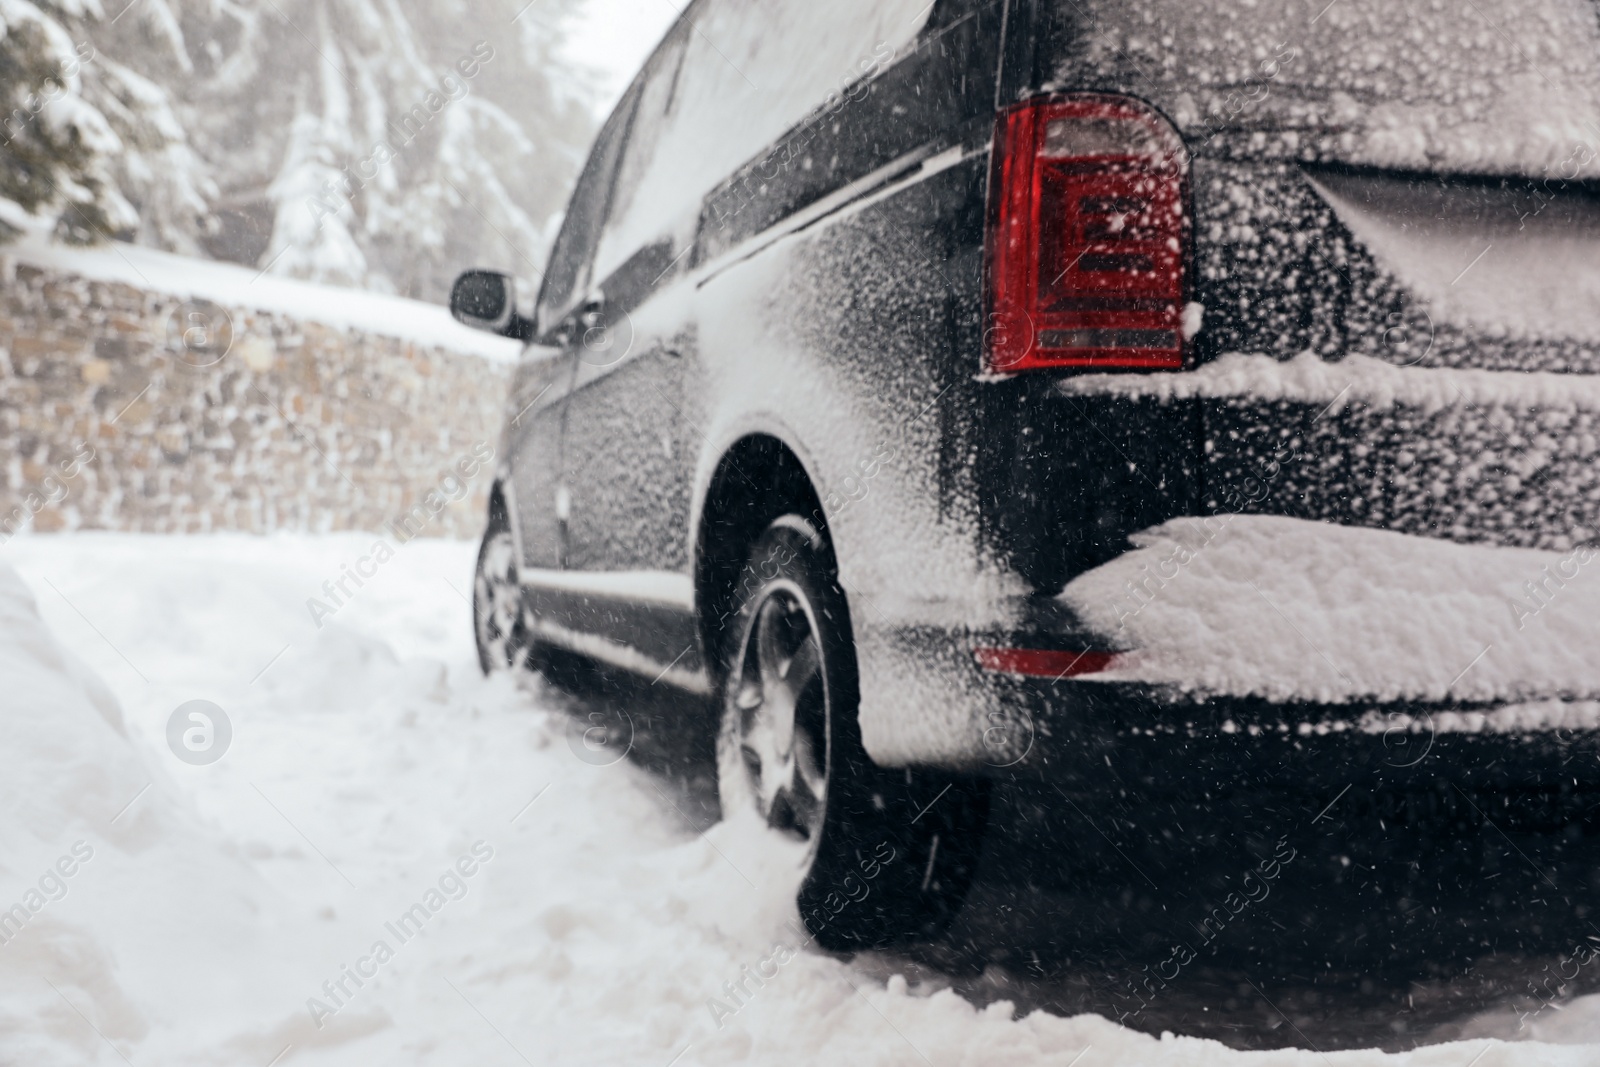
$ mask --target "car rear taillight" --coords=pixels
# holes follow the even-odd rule
[[[992,160],[986,254],[986,285],[990,316],[985,348],[986,371],[1003,374],[1046,368],[1180,368],[1183,364],[1187,266],[1189,257],[1188,160],[1181,138],[1164,118],[1137,100],[1100,94],[1039,96],[1003,110],[998,117]]]
[[[1105,671],[1115,663],[1116,653],[1094,650],[1072,651],[1045,649],[978,647],[973,650],[977,662],[984,670],[1034,677],[1046,677],[1057,681]]]

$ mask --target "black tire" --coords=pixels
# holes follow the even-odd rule
[[[857,718],[858,688],[852,631],[831,548],[814,526],[796,514],[775,520],[757,540],[734,592],[735,622],[726,633],[722,654],[721,719],[717,743],[719,789],[725,817],[741,805],[752,805],[773,829],[808,841],[797,905],[808,930],[822,948],[842,952],[937,937],[954,917],[970,885],[988,812],[988,784],[941,774],[879,768],[864,751]]]
[[[533,642],[525,624],[515,542],[501,496],[497,494],[490,500],[489,519],[475,567],[473,602],[474,636],[481,668],[486,676],[496,671],[518,671],[528,665]]]

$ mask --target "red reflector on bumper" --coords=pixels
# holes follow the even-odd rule
[[[1069,651],[1014,648],[976,648],[974,653],[979,665],[986,670],[1053,679],[1068,678],[1099,672],[1108,668],[1115,657],[1114,653],[1099,651]]]

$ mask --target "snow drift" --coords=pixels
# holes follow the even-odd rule
[[[306,618],[303,600],[364,542],[362,536],[178,538],[80,534],[16,539],[5,550],[41,601],[48,624],[117,686],[125,711],[48,636],[21,581],[0,565],[0,727],[6,731],[0,902],[18,897],[80,837],[95,849],[68,889],[0,952],[0,1062],[80,1064],[295,1065],[512,1063],[857,1064],[1286,1067],[1463,1067],[1577,1067],[1595,1062],[1596,1047],[1475,1039],[1405,1053],[1234,1052],[1212,1041],[1134,1033],[1098,1016],[1016,1015],[1005,1001],[979,1010],[946,988],[871,977],[863,966],[808,950],[793,934],[794,851],[745,819],[697,832],[678,787],[625,761],[602,768],[574,757],[570,698],[477,675],[462,596],[474,545],[413,541],[320,632]],[[360,987],[346,980],[338,1011],[319,1030],[306,1006],[347,970],[479,840],[494,856]],[[236,726],[233,748],[210,768],[181,766],[165,752],[163,728],[173,707],[200,694],[226,707]],[[1600,1040],[1600,1018],[1587,1000],[1535,1019],[1531,1034],[1568,1042]],[[155,781],[116,822],[117,808]]]
[[[284,916],[263,881],[201,829],[179,790],[125,727],[118,702],[104,684],[51,636],[37,614],[33,599],[10,566],[0,565],[0,717],[5,737],[5,769],[0,781],[0,908],[9,909],[0,921],[0,1059],[16,1063],[92,1063],[113,1057],[107,1045],[159,1049],[223,1042],[249,1016],[251,1000],[270,991],[286,974],[277,952]],[[269,1058],[276,1051],[247,1042],[230,1045],[237,1054]]]

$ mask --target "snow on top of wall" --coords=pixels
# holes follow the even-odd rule
[[[1061,595],[1089,624],[1129,650],[1094,680],[1150,682],[1192,692],[1335,703],[1365,698],[1482,701],[1600,695],[1600,665],[1592,651],[1600,621],[1600,550],[1583,548],[1567,553],[1473,545],[1273,516],[1224,515],[1176,519],[1133,536],[1134,550],[1073,580]]]
[[[63,246],[30,236],[0,251],[28,265],[189,299],[204,299],[226,307],[274,313],[343,330],[355,330],[500,362],[514,362],[522,348],[520,342],[474,330],[455,322],[446,308],[390,295],[327,286],[277,277],[239,266],[181,256],[118,242],[105,246],[85,248]]]

